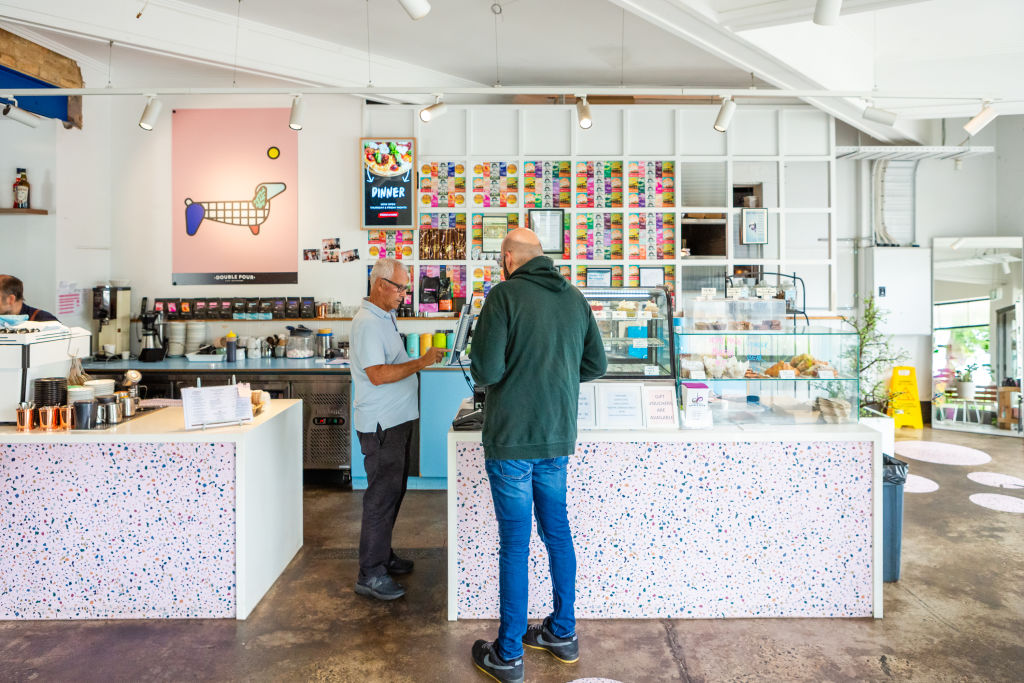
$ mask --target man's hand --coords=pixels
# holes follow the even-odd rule
[[[430,347],[421,357],[424,363],[424,367],[428,367],[442,361],[446,350],[435,347]]]

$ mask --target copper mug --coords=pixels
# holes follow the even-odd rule
[[[46,431],[54,431],[60,428],[60,406],[41,406],[38,410],[38,416],[40,428]]]
[[[35,415],[35,411],[34,404],[30,403],[20,403],[16,410],[17,432],[31,431],[34,427]]]

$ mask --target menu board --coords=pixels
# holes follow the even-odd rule
[[[247,384],[206,387],[195,387],[183,388],[180,392],[182,401],[185,429],[189,430],[209,426],[252,421],[253,417],[252,406]]]
[[[419,219],[420,224],[419,241],[419,259],[424,260],[466,260],[466,213],[440,213],[425,214],[421,213]]]
[[[363,228],[375,228],[390,227],[394,228],[415,227],[415,216],[416,208],[414,195],[415,173],[415,138],[362,138],[360,149],[363,188],[362,197]]]
[[[413,244],[414,234],[412,230],[373,230],[368,233],[368,253],[370,258],[382,258],[389,257],[399,259],[411,259],[413,255]]]
[[[576,254],[578,258],[590,260],[622,260],[624,251],[623,246],[623,213],[582,213],[576,215]]]
[[[576,207],[581,208],[623,208],[623,170],[624,162],[620,160],[605,161],[576,161]]]
[[[470,258],[474,260],[494,260],[497,256],[497,252],[485,252],[483,236],[484,218],[485,214],[474,213],[471,216],[471,249]],[[499,214],[486,214],[487,216],[501,216],[507,219],[507,230],[510,231],[520,226],[520,219],[518,213],[503,213]]]
[[[473,206],[487,208],[518,207],[519,203],[518,164],[512,161],[483,161],[473,163],[472,190],[473,200]]]
[[[628,166],[628,190],[629,206],[642,208],[671,207],[675,205],[674,170],[675,163],[671,161],[629,161]]]
[[[525,161],[523,169],[523,204],[528,208],[550,208],[569,207],[571,203],[570,161]]]
[[[630,213],[628,217],[629,223],[629,259],[634,260],[650,260],[673,259],[675,251],[675,217],[674,213],[646,212],[644,213]]]
[[[464,163],[456,161],[421,163],[419,181],[419,201],[421,209],[434,208],[451,208],[464,206],[466,201],[466,176]]]

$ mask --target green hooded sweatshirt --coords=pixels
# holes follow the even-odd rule
[[[539,459],[571,455],[575,449],[579,384],[602,377],[608,367],[602,339],[588,302],[579,290],[569,284],[546,256],[538,256],[527,262],[489,292],[474,329],[471,348],[471,372],[476,384],[487,387],[482,438],[487,459]]]

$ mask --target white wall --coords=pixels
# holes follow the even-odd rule
[[[997,214],[996,219],[998,234],[1010,236],[1024,235],[1024,116],[998,117],[994,124],[998,141],[996,165],[997,169]]]
[[[0,273],[15,275],[24,281],[24,297],[27,304],[52,311],[56,309],[56,265],[53,252],[60,246],[55,243],[57,176],[55,141],[60,124],[51,120],[44,120],[34,129],[0,116],[0,206],[10,208],[13,204],[12,186],[17,167],[25,168],[31,189],[30,202],[32,208],[49,210],[49,215],[0,215]]]
[[[321,299],[339,298],[354,304],[365,291],[365,233],[359,229],[359,192],[357,153],[361,127],[361,101],[347,96],[306,97],[303,131],[299,132],[298,208],[299,248],[321,248],[323,238],[340,237],[342,248],[360,248],[363,260],[340,265],[301,261],[301,252],[296,253],[299,284],[291,285],[172,286],[171,231],[172,212],[171,179],[172,110],[176,108],[230,108],[285,107],[291,103],[287,98],[259,96],[185,96],[165,99],[160,118],[153,131],[145,132],[137,126],[143,102],[119,97],[111,106],[111,177],[115,179],[116,199],[111,201],[112,243],[110,277],[131,279],[134,311],[142,296],[171,298],[268,295],[309,296]]]

